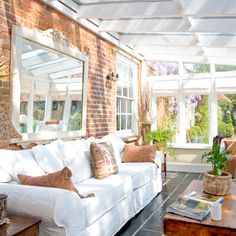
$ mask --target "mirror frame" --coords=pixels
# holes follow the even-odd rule
[[[23,27],[13,26],[12,31],[12,39],[11,62],[11,118],[14,127],[22,137],[19,139],[11,139],[11,143],[13,143],[43,141],[53,140],[59,138],[69,138],[67,139],[78,138],[86,135],[86,127],[87,105],[87,93],[88,71],[88,57],[78,50],[78,48],[72,45],[65,35],[60,32],[49,29],[45,31],[41,31],[37,29],[30,29]],[[82,129],[77,131],[52,132],[34,133],[20,133],[19,130],[20,108],[21,82],[21,61],[22,43],[23,39],[29,40],[35,43],[79,60],[83,62],[84,66],[83,73],[83,84],[82,97],[83,101],[82,122]]]

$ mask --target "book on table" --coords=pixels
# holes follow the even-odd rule
[[[173,213],[188,217],[193,219],[200,220],[200,221],[204,219],[210,213],[209,204],[205,202],[201,202],[193,199],[191,199],[184,197],[180,197],[177,201],[173,203],[167,208],[167,212]]]
[[[194,191],[189,194],[184,195],[183,197],[185,197],[189,199],[195,200],[207,203],[210,205],[212,205],[212,204],[217,202],[222,203],[224,200],[224,198],[219,196],[217,196],[205,193],[197,193]]]

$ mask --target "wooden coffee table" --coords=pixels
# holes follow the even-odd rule
[[[10,219],[11,223],[9,224],[5,224],[1,226],[0,227],[0,236],[38,236],[39,234],[39,226],[40,220],[33,218],[28,217],[18,216],[9,215],[8,218]]]
[[[164,217],[163,222],[164,231],[167,236],[227,236],[236,236],[236,185],[234,182],[232,185],[231,194],[227,196],[224,196],[224,201],[222,204],[222,221],[217,221],[211,220],[210,214],[205,220],[201,221],[194,220],[186,217],[176,215],[171,213],[167,213]],[[202,185],[202,181],[198,180],[193,180],[190,184],[184,193],[189,193],[193,191],[199,192],[203,191]]]

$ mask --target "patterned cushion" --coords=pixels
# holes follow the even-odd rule
[[[17,175],[21,183],[22,184],[27,185],[38,186],[49,187],[66,189],[72,191],[76,192],[82,199],[85,196],[80,195],[77,190],[74,186],[71,180],[72,173],[69,168],[66,167],[61,170],[47,175],[46,175],[34,177],[25,175],[21,175],[19,174]]]
[[[118,165],[117,165],[112,144],[113,143],[108,142],[98,143],[92,142],[90,146],[91,158],[92,166],[95,178],[99,179],[103,179],[109,176],[118,172]]]
[[[137,145],[126,145],[125,148],[124,153],[124,157],[123,161],[126,162],[151,162],[155,163],[155,158],[157,147],[157,145],[135,146]]]

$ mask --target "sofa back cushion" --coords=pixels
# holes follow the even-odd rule
[[[113,147],[114,153],[115,158],[118,165],[122,162],[121,159],[122,154],[124,150],[125,144],[125,142],[118,136],[112,133],[110,134],[109,134],[105,136],[101,139],[100,140],[99,142],[111,142]]]
[[[92,172],[90,160],[90,144],[88,141],[82,140],[77,140],[75,141],[68,141],[59,146],[59,149],[62,155],[63,155],[63,159],[65,166],[69,167],[69,168],[72,172],[73,176],[72,177],[72,182],[75,183],[79,183],[93,176]]]
[[[92,166],[95,178],[100,179],[102,179],[107,177],[118,172],[118,168],[114,154],[112,143],[108,142],[99,143],[93,142],[92,142],[90,146]]]
[[[155,158],[157,147],[156,145],[137,146],[135,145],[126,145],[125,148],[124,153],[124,157],[123,161],[126,162],[151,162],[155,163]]]
[[[0,152],[0,167],[12,176],[13,180],[18,181],[17,174],[23,174],[35,176],[43,175],[44,171],[40,168],[35,160],[31,150],[23,150],[19,151],[7,150],[1,149]]]
[[[13,179],[11,177],[4,169],[0,168],[0,183],[6,183],[11,181]]]
[[[64,166],[63,159],[62,155],[59,150],[58,147],[64,143],[60,140],[58,140],[46,145],[38,145],[32,148],[32,151],[34,155],[36,161],[42,170],[46,173],[52,173],[60,170],[63,169]]]

